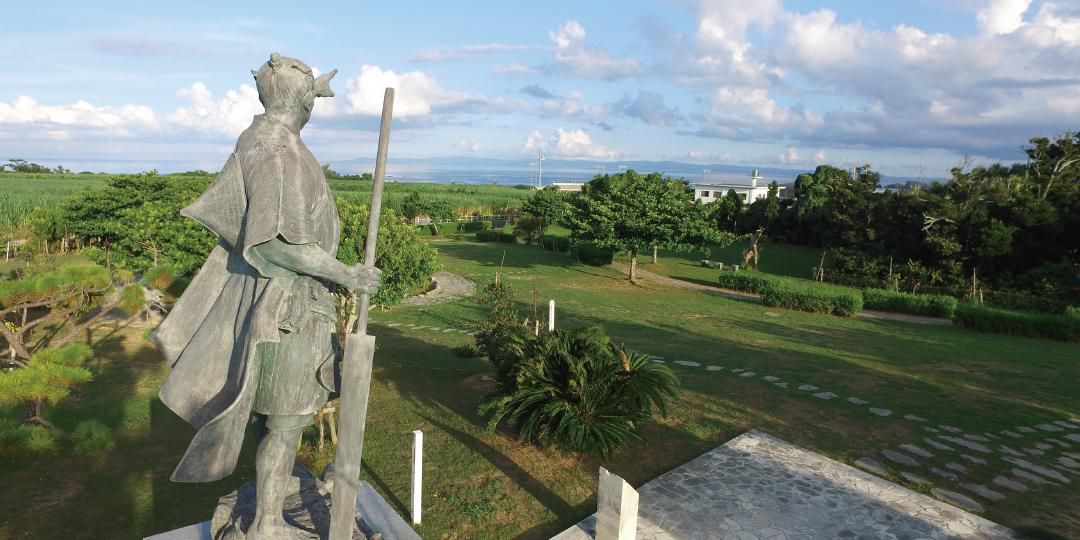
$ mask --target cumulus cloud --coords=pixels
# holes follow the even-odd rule
[[[454,149],[460,152],[473,152],[471,153],[479,152],[481,147],[480,143],[478,141],[471,139],[461,139],[455,144]]]
[[[553,31],[549,32],[549,36],[555,47],[554,59],[557,72],[565,76],[584,77],[598,77],[610,80],[642,74],[644,70],[641,64],[636,60],[628,58],[616,58],[606,49],[588,47],[585,42],[586,32],[583,26],[575,20],[570,20]]]
[[[129,104],[118,107],[96,106],[82,99],[69,105],[45,105],[28,96],[21,96],[9,103],[0,101],[0,135],[61,140],[71,139],[77,135],[91,136],[130,137],[159,130],[161,126],[153,110],[148,106]]]
[[[565,158],[584,158],[606,160],[618,158],[621,153],[594,142],[589,134],[581,129],[568,130],[563,128],[557,128],[551,136],[546,138],[539,130],[533,130],[527,137],[522,147],[522,152],[531,153],[542,151],[547,155]]]
[[[789,106],[782,106],[769,96],[768,91],[760,88],[734,87],[722,87],[714,91],[709,98],[711,120],[714,125],[719,124],[720,129],[727,128],[751,135],[770,135],[800,133],[813,133],[824,125],[824,119],[801,105]]]
[[[976,16],[976,20],[980,30],[988,34],[1007,34],[1013,32],[1024,24],[1023,17],[1030,7],[1032,0],[988,0],[985,6],[979,9]]]
[[[537,84],[531,84],[520,89],[521,93],[534,97],[544,99],[551,99],[556,97],[552,92]]]
[[[197,132],[235,137],[250,125],[254,115],[262,113],[263,107],[258,98],[258,90],[246,84],[240,86],[238,90],[229,90],[220,98],[216,98],[210,90],[201,82],[196,82],[189,86],[178,91],[177,96],[182,100],[189,102],[189,106],[181,107],[167,117],[170,124]]]

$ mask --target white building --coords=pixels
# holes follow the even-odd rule
[[[738,194],[744,203],[749,204],[759,199],[767,197],[768,191],[768,184],[759,185],[760,176],[758,170],[753,170],[750,179],[750,183],[700,182],[692,184],[695,194],[695,199],[707,204],[724,197],[732,189]],[[780,186],[781,193],[784,188]]]
[[[578,192],[583,190],[584,183],[576,182],[552,182],[549,186],[555,186],[559,191],[572,192]]]

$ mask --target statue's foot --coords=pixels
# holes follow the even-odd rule
[[[245,540],[317,540],[321,537],[318,534],[290,525],[283,519],[280,518],[275,520],[260,520],[253,523],[248,529],[245,535]]]

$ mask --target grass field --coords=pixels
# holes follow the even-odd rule
[[[0,238],[5,237],[4,230],[16,227],[35,207],[59,203],[75,192],[88,188],[102,187],[115,175],[33,174],[0,173]],[[419,192],[425,201],[445,200],[451,203],[463,216],[477,213],[481,215],[502,214],[510,209],[519,207],[522,201],[533,192],[529,189],[518,189],[506,186],[475,184],[400,183],[391,182],[386,185],[384,204],[392,208],[399,209],[404,198],[411,192]],[[367,201],[371,198],[371,183],[354,180],[335,179],[328,181],[335,195]]]
[[[556,299],[560,327],[598,324],[630,347],[665,357],[727,367],[719,373],[673,365],[684,387],[670,415],[646,428],[647,442],[630,445],[605,461],[524,445],[502,433],[487,433],[475,407],[490,385],[484,360],[457,358],[449,349],[472,340],[463,334],[387,326],[392,323],[468,329],[482,314],[472,298],[428,307],[401,308],[374,314],[378,347],[363,474],[404,515],[408,498],[410,431],[425,429],[425,523],[417,529],[424,538],[546,538],[593,511],[597,468],[600,464],[638,485],[754,427],[847,463],[866,455],[887,463],[879,451],[928,436],[922,426],[951,425],[976,434],[1076,417],[1080,412],[1080,345],[974,333],[959,329],[788,312],[650,283],[629,284],[617,270],[576,265],[567,256],[517,245],[435,240],[446,269],[483,283],[500,268],[527,310],[535,287],[538,304]],[[210,485],[172,484],[167,479],[193,431],[161,406],[154,394],[167,370],[139,329],[99,331],[99,374],[74,400],[50,413],[54,422],[67,430],[84,418],[100,418],[119,430],[117,447],[100,457],[70,456],[6,459],[0,462],[0,484],[19,488],[0,490],[0,538],[137,538],[209,518],[217,497],[252,477],[252,448],[246,448],[237,475]],[[1045,484],[986,505],[988,518],[1052,538],[1080,536],[1080,489]],[[1010,465],[994,453],[986,466],[972,466],[963,480],[985,484]],[[842,401],[854,395],[897,413],[885,419]],[[318,472],[331,458],[331,452],[314,452],[309,445],[302,450],[302,461]],[[839,394],[842,398],[823,402],[793,387],[807,383]],[[784,391],[761,379],[768,374],[793,384]],[[923,466],[942,466],[948,457],[939,452]],[[757,373],[752,379],[730,374],[737,366]],[[925,425],[900,418],[906,413],[930,420]],[[929,486],[910,485],[925,493]]]

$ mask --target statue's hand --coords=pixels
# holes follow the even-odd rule
[[[381,281],[382,271],[377,268],[360,265],[356,265],[349,268],[348,273],[351,281],[343,284],[355,293],[372,295],[377,292]]]

